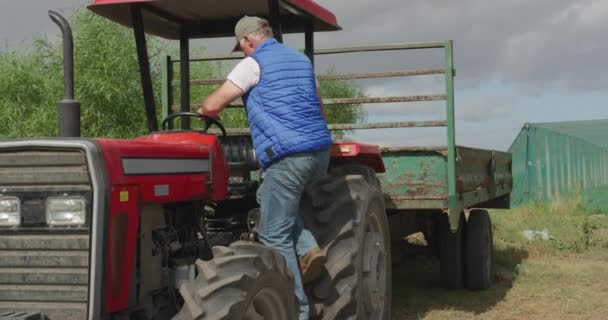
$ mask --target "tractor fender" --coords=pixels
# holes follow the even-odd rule
[[[377,173],[383,173],[386,171],[379,146],[377,145],[366,144],[355,142],[340,142],[338,143],[334,143],[331,148],[331,158],[332,162],[345,162],[356,163],[370,167]]]

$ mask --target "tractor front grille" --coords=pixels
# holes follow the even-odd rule
[[[0,313],[5,311],[44,312],[52,319],[79,320],[86,319],[88,291],[89,236],[85,234],[23,235],[0,235]]]
[[[43,312],[52,320],[86,320],[89,295],[90,227],[92,196],[92,188],[84,152],[77,150],[41,150],[9,150],[0,152],[0,195],[20,197],[22,219],[21,226],[0,228],[0,315],[4,312]],[[46,224],[45,209],[46,197],[69,196],[72,195],[84,196],[87,202],[87,224],[75,227],[51,227]]]

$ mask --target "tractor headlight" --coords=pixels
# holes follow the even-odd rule
[[[0,226],[18,226],[21,222],[21,208],[20,199],[16,197],[0,197]]]
[[[46,201],[46,220],[48,225],[55,226],[64,226],[81,225],[85,224],[86,209],[84,197],[59,197],[57,198],[48,198]]]

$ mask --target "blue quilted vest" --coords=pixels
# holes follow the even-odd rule
[[[292,154],[315,151],[328,148],[333,143],[325,121],[322,115],[316,92],[316,84],[313,67],[308,57],[279,43],[272,38],[258,45],[254,53],[250,56],[258,62],[261,71],[259,83],[245,94],[243,98],[247,113],[257,160],[262,168],[266,169],[277,160]]]

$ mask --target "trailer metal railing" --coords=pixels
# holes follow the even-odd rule
[[[382,97],[367,97],[323,99],[324,106],[358,104],[368,104],[410,102],[445,101],[446,116],[445,120],[429,121],[402,121],[396,122],[333,124],[328,125],[330,130],[356,130],[394,128],[447,127],[447,156],[448,204],[449,213],[461,213],[463,204],[457,199],[456,163],[457,159],[455,137],[454,94],[454,78],[455,74],[453,58],[453,40],[432,42],[410,43],[325,49],[318,49],[314,51],[314,55],[325,55],[404,50],[437,49],[444,49],[444,69],[438,69],[402,70],[383,72],[358,73],[323,75],[317,77],[319,81],[328,80],[341,80],[372,79],[445,74],[445,92],[438,94]],[[195,110],[200,106],[184,104],[177,106],[173,106],[173,87],[180,87],[180,81],[173,80],[173,64],[181,62],[168,56],[163,60],[162,107],[163,117],[175,111],[188,111]],[[220,55],[191,59],[192,62],[237,60],[242,59],[244,55]],[[198,86],[217,85],[223,83],[226,79],[192,79],[189,84]],[[227,130],[228,134],[249,134],[249,128],[231,128]],[[243,108],[243,103],[234,103],[228,108]],[[458,221],[458,214],[450,214],[450,220]]]

